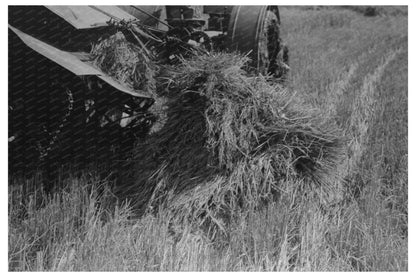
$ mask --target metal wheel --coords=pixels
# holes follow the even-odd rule
[[[235,6],[231,13],[229,25],[227,33],[228,39],[229,50],[233,51],[237,51],[243,54],[247,54],[251,59],[250,65],[253,70],[264,75],[272,75],[281,77],[284,73],[282,69],[283,63],[283,48],[280,36],[280,18],[277,6]]]

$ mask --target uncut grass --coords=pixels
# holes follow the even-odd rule
[[[348,112],[351,99],[358,95],[365,75],[376,67],[378,59],[391,49],[399,48],[407,43],[407,16],[388,16],[366,17],[349,10],[332,8],[314,11],[306,11],[290,7],[288,8],[282,7],[281,11],[282,17],[282,36],[290,51],[290,63],[291,69],[289,86],[315,107],[324,111],[329,109],[326,100],[332,100],[338,89],[342,89],[343,95],[337,98],[346,102],[338,105],[339,111],[332,115],[345,125],[345,121],[351,116]],[[342,88],[338,87],[342,82],[346,83]],[[349,76],[345,73],[352,71]]]
[[[287,192],[279,202],[275,202],[258,212],[243,212],[237,221],[233,221],[230,236],[219,244],[214,244],[203,235],[192,230],[192,226],[187,224],[180,238],[173,237],[170,230],[171,210],[160,210],[157,217],[149,214],[138,220],[132,220],[133,213],[128,204],[106,206],[101,204],[112,200],[104,193],[100,192],[108,183],[88,178],[80,179],[73,178],[65,189],[49,198],[45,198],[41,202],[33,202],[28,208],[28,213],[21,221],[9,224],[9,271],[201,271],[226,271],[293,270],[294,258],[298,258],[296,242],[299,238],[298,223],[306,212],[306,206],[298,204],[309,202],[306,198],[296,204],[290,202],[296,193],[299,184],[293,183],[287,187]],[[310,216],[315,217],[317,206],[314,210],[309,210],[303,221],[307,221],[310,225],[322,223],[320,218],[312,221]],[[311,233],[307,234],[315,236],[314,250],[324,246],[318,232]],[[9,209],[10,213],[21,208],[15,200]],[[276,218],[276,214],[283,215]]]
[[[339,170],[346,181],[343,192],[345,203],[339,206],[341,216],[337,222],[327,222],[327,228],[339,257],[346,261],[356,270],[375,270],[398,271],[407,270],[407,108],[407,16],[399,15],[368,18],[347,10],[332,9],[308,12],[292,8],[284,8],[280,11],[285,25],[283,37],[291,51],[291,88],[297,91],[315,107],[327,112],[328,116],[333,117],[344,132],[348,140],[348,155]]]
[[[19,223],[9,224],[9,270],[14,271],[265,271],[356,270],[345,257],[357,255],[351,240],[339,241],[334,237],[335,231],[328,229],[329,223],[336,223],[339,217],[323,214],[314,196],[302,194],[301,182],[288,182],[279,200],[268,205],[260,211],[243,211],[231,224],[229,236],[216,243],[206,239],[206,235],[196,232],[191,224],[183,225],[183,233],[178,237],[173,236],[171,230],[172,215],[170,209],[165,210],[161,209],[156,216],[148,214],[139,220],[131,220],[134,215],[130,206],[126,204],[108,206],[98,205],[109,201],[108,195],[101,193],[99,189],[109,184],[95,180],[74,178],[66,189],[50,198],[31,205],[27,216]],[[355,230],[350,226],[339,226],[336,231],[342,233]],[[10,212],[19,207],[15,200],[10,208]],[[359,226],[365,232],[368,226]],[[329,230],[331,237],[325,235]]]

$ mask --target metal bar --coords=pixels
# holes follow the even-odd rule
[[[156,17],[151,14],[150,14],[135,6],[132,5],[130,6],[137,10],[147,15],[161,23],[166,26],[170,28],[174,28],[173,27],[159,19],[159,18]]]

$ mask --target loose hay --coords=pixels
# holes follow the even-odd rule
[[[106,73],[113,77],[123,84],[127,85],[136,90],[140,90],[150,95],[148,96],[154,96],[155,86],[156,88],[155,78],[158,68],[153,58],[149,56],[149,52],[145,49],[127,40],[122,32],[118,32],[113,35],[101,39],[94,45],[93,45],[90,53],[96,66]]]
[[[164,92],[159,92],[168,98],[167,108],[167,121],[160,131],[152,135],[144,142],[138,144],[136,148],[134,185],[122,188],[143,211],[165,205],[174,215],[177,220],[195,221],[200,225],[214,225],[222,229],[225,225],[224,221],[236,210],[254,208],[276,196],[283,183],[292,178],[305,179],[321,188],[330,188],[331,172],[337,164],[341,143],[331,126],[322,123],[322,119],[312,116],[306,107],[298,103],[285,89],[270,85],[264,77],[249,77],[243,69],[247,62],[247,58],[232,54],[210,54],[183,61],[181,65],[171,70]]]

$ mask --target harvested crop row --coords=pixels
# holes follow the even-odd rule
[[[341,141],[332,126],[322,123],[322,119],[314,116],[308,111],[307,107],[300,104],[285,90],[277,86],[270,85],[264,77],[249,77],[244,69],[248,59],[235,54],[209,54],[195,57],[189,60],[183,60],[181,65],[169,69],[165,84],[158,93],[169,99],[166,106],[167,120],[162,128],[137,145],[134,163],[135,172],[133,184],[119,188],[143,211],[162,206],[167,207],[178,221],[197,220],[198,224],[213,223],[222,229],[225,221],[235,210],[255,208],[262,203],[269,201],[277,194],[282,183],[292,178],[300,178],[323,188],[330,188],[331,176],[341,153]]]

